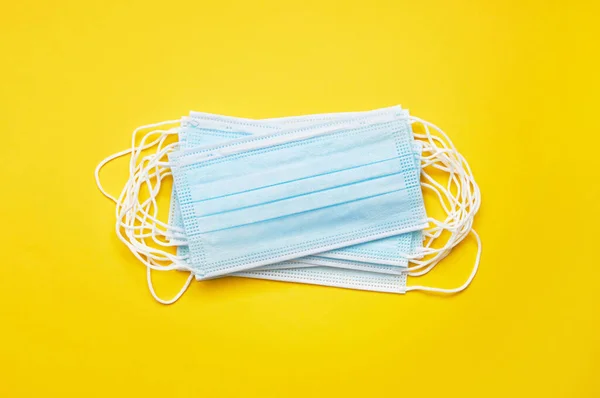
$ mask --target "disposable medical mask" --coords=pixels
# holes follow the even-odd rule
[[[305,257],[299,260],[305,263],[360,270],[397,274],[402,273],[402,267],[408,266],[408,259],[404,256],[413,255],[422,244],[422,235],[419,230],[412,233],[399,235],[314,256]],[[272,121],[263,121],[225,117],[218,115],[191,113],[196,117],[182,120],[182,127],[179,131],[179,149],[186,149],[223,142],[251,134],[258,135],[265,134],[274,130]],[[370,117],[387,113],[408,116],[398,106],[372,112],[347,113],[326,119],[324,115],[316,115],[292,118],[276,119],[280,126],[316,125],[323,124],[327,120],[364,120]],[[183,227],[176,193],[173,189],[169,219],[169,226]],[[415,152],[416,157],[415,174],[417,178],[420,172],[420,145],[416,145]],[[186,241],[178,240],[178,255],[185,255],[189,253]]]
[[[419,182],[415,172],[412,134],[405,117],[383,116],[369,122],[338,122],[315,128],[304,128],[230,141],[222,144],[170,153],[172,172],[190,250],[189,264],[197,276],[212,277],[396,235],[425,228],[427,224]]]
[[[164,155],[176,147],[165,145],[166,136],[177,133],[177,130],[157,130],[150,133],[141,141],[140,145],[109,157],[98,166],[96,176],[103,165],[116,157],[131,153],[130,173],[132,177],[118,199],[113,198],[100,187],[104,194],[117,202],[117,232],[138,258],[148,266],[148,278],[150,283],[150,269],[168,270],[173,269],[185,269],[180,264],[183,259],[168,253],[144,246],[143,240],[160,236],[175,238],[184,231],[170,230],[168,225],[157,219],[156,194],[159,190],[162,179],[169,176],[168,168],[163,164]],[[429,220],[435,225],[426,232],[426,243],[419,256],[428,256],[423,260],[412,259],[413,264],[408,275],[415,276],[428,272],[457,244],[471,231],[472,219],[479,206],[479,193],[468,166],[462,157],[439,128],[419,119],[411,118],[411,122],[423,123],[426,133],[413,135],[425,143],[422,165],[434,167],[450,175],[448,187],[444,188],[423,172],[423,187],[437,193],[444,206],[447,216],[443,221]],[[424,287],[409,287],[398,291],[405,291],[417,289],[442,291],[450,293],[464,289],[475,275],[480,255],[479,251],[473,272],[468,281],[462,286],[456,289],[439,289]],[[451,237],[442,248],[433,249],[431,243],[445,230],[450,231]],[[150,198],[141,203],[135,201],[141,185],[147,185],[150,192]],[[159,154],[140,158],[141,151],[156,144]],[[167,122],[152,126],[145,126],[135,131],[133,141],[138,131],[150,127],[157,127],[171,122]],[[183,291],[170,301],[160,300],[151,289],[154,296],[161,302],[170,303],[179,298]],[[430,133],[429,128],[435,129],[443,138],[436,137]],[[161,135],[151,143],[147,140],[155,134]],[[461,189],[453,189],[459,193],[452,194],[452,185]],[[170,245],[159,239],[157,241],[163,246]],[[314,281],[322,279],[322,271],[317,270],[320,276]],[[261,275],[267,278],[274,279],[268,275]],[[298,280],[297,276],[288,280]],[[149,231],[148,225],[153,225]],[[283,280],[280,275],[277,280]]]

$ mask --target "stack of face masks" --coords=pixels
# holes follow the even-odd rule
[[[181,119],[142,127],[134,131],[131,149],[112,155],[98,165],[95,177],[102,192],[116,203],[116,233],[146,268],[150,292],[160,303],[171,304],[182,295],[194,277],[199,280],[230,276],[306,283],[375,291],[403,293],[412,290],[425,290],[449,293],[461,291],[470,283],[478,267],[481,244],[471,224],[480,204],[479,190],[466,161],[440,129],[396,106],[372,111],[313,115],[273,119],[255,120],[195,112]],[[471,232],[480,246],[473,271],[464,285],[455,289],[442,289],[420,286],[406,286],[407,276],[421,276],[429,271]],[[120,196],[113,199],[99,183],[99,170],[109,161],[131,153],[128,180]],[[171,300],[161,300],[152,288],[151,271],[190,271],[190,277],[181,291]],[[159,219],[157,198],[164,178],[170,177],[174,180],[168,223]],[[427,218],[421,189],[432,190],[436,195],[446,216],[441,220]],[[443,184],[432,177],[428,170],[445,173],[447,177]],[[137,142],[138,132],[153,128],[141,140]],[[178,142],[171,142],[171,135],[178,135]],[[179,124],[177,128],[161,129],[172,124]],[[420,124],[422,133],[412,128]]]

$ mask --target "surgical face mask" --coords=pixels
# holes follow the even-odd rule
[[[333,123],[321,127],[299,129],[237,140],[205,148],[170,153],[175,185],[190,250],[190,265],[197,277],[208,278],[400,234],[425,228],[427,224],[419,183],[414,171],[415,167],[412,134],[406,118],[389,115],[373,119],[369,125],[366,121]],[[240,178],[240,170],[246,171]]]
[[[184,118],[179,133],[179,149],[187,149],[205,145],[218,143],[252,134],[266,134],[275,130],[275,124],[300,126],[321,125],[327,120],[357,120],[384,114],[409,115],[397,106],[366,112],[359,112],[336,114],[311,115],[299,117],[277,119],[257,120],[244,119],[196,112],[192,112],[193,118]],[[359,261],[361,253],[366,253],[372,258],[379,259],[386,255],[395,258],[396,264],[405,267],[409,264],[405,256],[413,255],[422,244],[422,236],[420,230],[411,233],[354,246],[348,255],[349,259],[338,259],[333,251],[330,259],[325,256],[310,256],[292,261],[258,267],[258,269],[276,269],[306,267],[324,265],[332,267],[352,269],[393,274],[397,275],[403,272],[402,267]],[[169,217],[169,225],[176,227],[183,227],[176,196],[174,189],[171,196],[171,207]],[[176,253],[182,257],[188,257],[190,252],[185,241],[173,241],[180,244]],[[417,144],[415,163],[417,176],[419,171],[419,161],[420,150]]]
[[[170,175],[169,166],[163,160],[168,152],[176,148],[176,144],[167,145],[165,141],[169,135],[177,134],[179,129],[163,129],[165,125],[177,123],[179,121],[170,121],[140,127],[134,131],[132,148],[109,156],[98,165],[95,173],[98,186],[103,194],[116,203],[117,235],[147,267],[148,284],[154,299],[165,304],[172,304],[181,296],[191,281],[191,274],[182,290],[170,300],[162,300],[153,290],[151,280],[151,270],[169,271],[175,269],[188,269],[180,262],[185,259],[148,245],[148,238],[161,246],[173,245],[159,238],[176,239],[182,237],[183,230],[171,230],[168,225],[157,218],[156,196],[160,190],[161,181]],[[471,232],[476,238],[479,248],[472,273],[462,286],[452,289],[442,289],[423,286],[413,286],[402,288],[390,290],[401,293],[412,290],[424,290],[451,293],[459,292],[467,287],[477,272],[481,251],[481,243],[478,236],[472,228],[473,218],[479,208],[480,202],[479,190],[466,161],[443,132],[435,126],[418,118],[411,117],[410,122],[423,125],[425,132],[412,134],[424,144],[422,160],[422,189],[431,190],[437,194],[446,214],[445,218],[428,220],[433,224],[424,234],[426,243],[411,260],[412,264],[405,275],[416,277],[428,272]],[[261,270],[252,269],[242,273],[257,273],[249,277],[291,281],[384,291],[373,285],[371,276],[355,277],[339,274],[339,270],[325,269],[298,276],[299,268],[280,273],[275,270],[268,270],[276,274],[265,274]],[[118,198],[112,196],[102,188],[99,178],[100,169],[114,158],[131,154],[129,180]],[[426,172],[429,167],[448,174],[448,185],[444,187],[438,183]],[[142,185],[147,185],[151,197],[142,201],[138,196]],[[442,245],[433,246],[443,231],[448,231],[449,239]],[[137,144],[136,136],[139,131],[155,128]],[[156,146],[156,155],[142,156],[142,151]],[[430,134],[433,129],[438,135]]]
[[[262,269],[279,268],[292,268],[301,263],[305,266],[310,265],[320,265],[394,274],[400,274],[408,264],[407,256],[413,256],[422,244],[422,235],[420,231],[410,233],[396,236],[345,248],[314,256],[308,256],[291,263],[264,266]],[[179,133],[179,149],[187,149],[222,142],[252,134],[259,135],[274,130],[275,123],[271,120],[263,121],[225,117],[218,115],[192,113],[193,118],[182,121],[182,127]],[[372,112],[364,112],[328,115],[312,115],[303,117],[276,119],[282,126],[289,125],[322,125],[328,116],[332,120],[357,120],[384,114],[408,115],[398,107],[392,107]],[[173,189],[171,200],[171,206],[169,218],[169,225],[176,227],[183,227],[176,196]],[[420,174],[420,145],[415,145],[415,177]],[[179,242],[178,255],[185,256],[189,255],[189,250],[185,242]]]

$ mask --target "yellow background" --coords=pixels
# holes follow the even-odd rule
[[[598,144],[598,9],[577,1],[444,2],[440,1],[213,1],[111,1],[14,1],[0,5],[0,110],[2,129],[0,185],[2,262],[0,268],[0,396],[187,396],[210,397],[507,396],[600,397],[600,300]],[[414,293],[401,296],[295,284],[229,278],[194,284],[176,306],[160,306],[147,293],[144,269],[113,235],[113,205],[98,193],[93,178],[93,167],[105,156],[128,146],[133,127],[179,117],[192,109],[254,118],[313,113],[372,109],[399,103],[443,128],[469,160],[483,193],[483,205],[475,225],[484,243],[481,271],[468,291],[450,298]],[[423,283],[454,287],[468,275],[476,249],[470,238]],[[102,175],[108,189],[117,193],[126,178],[125,161],[110,164]],[[182,274],[155,275],[159,294],[170,296],[186,278]]]

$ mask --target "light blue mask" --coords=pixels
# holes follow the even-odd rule
[[[175,184],[190,248],[190,265],[198,276],[206,278],[273,263],[425,228],[427,224],[412,148],[412,135],[405,116],[386,115],[370,122],[334,122],[323,127],[295,129],[278,133],[232,141],[214,146],[176,152],[171,155]],[[243,169],[245,177],[238,177]]]
[[[408,261],[402,256],[413,255],[422,245],[422,231],[413,232],[345,248],[338,250],[343,254],[347,248],[350,259],[345,258],[337,259],[334,255],[330,257],[323,255],[309,256],[293,261],[259,267],[263,269],[272,269],[293,268],[313,266],[326,266],[367,271],[394,274],[402,274],[404,267],[379,264],[353,260],[351,255],[356,252],[369,254],[373,258],[378,259],[385,255],[391,256],[396,254],[397,260],[404,260],[407,267]],[[180,148],[186,149],[204,145],[222,142],[239,137],[240,134],[214,130],[193,128],[186,125],[194,125],[194,123],[183,122],[187,127],[182,128],[180,134]],[[169,217],[170,226],[184,227],[177,201],[177,196],[173,189],[171,201],[171,209]],[[180,245],[178,249],[178,256],[189,256],[189,249],[187,245]],[[420,164],[420,145],[415,151],[417,165]]]
[[[407,115],[407,111],[402,111],[399,106],[364,112],[308,115],[304,116],[277,119],[255,120],[195,112],[190,113],[194,117],[184,119],[179,136],[180,148],[184,149],[222,142],[251,134],[265,134],[286,125],[302,126],[313,125],[321,125],[328,120],[357,120],[386,114]],[[310,265],[320,265],[367,271],[397,274],[402,273],[402,268],[408,265],[405,255],[413,255],[422,246],[422,236],[421,231],[413,232],[345,248],[333,251],[316,256],[308,256],[290,263],[265,266],[264,269],[277,268],[286,268]],[[173,189],[169,221],[171,225],[179,227],[183,226],[178,207],[177,198]],[[416,159],[416,168],[417,177],[420,169],[420,145],[415,149]],[[182,256],[187,255],[189,251],[187,246],[183,245],[178,247],[178,255]]]

